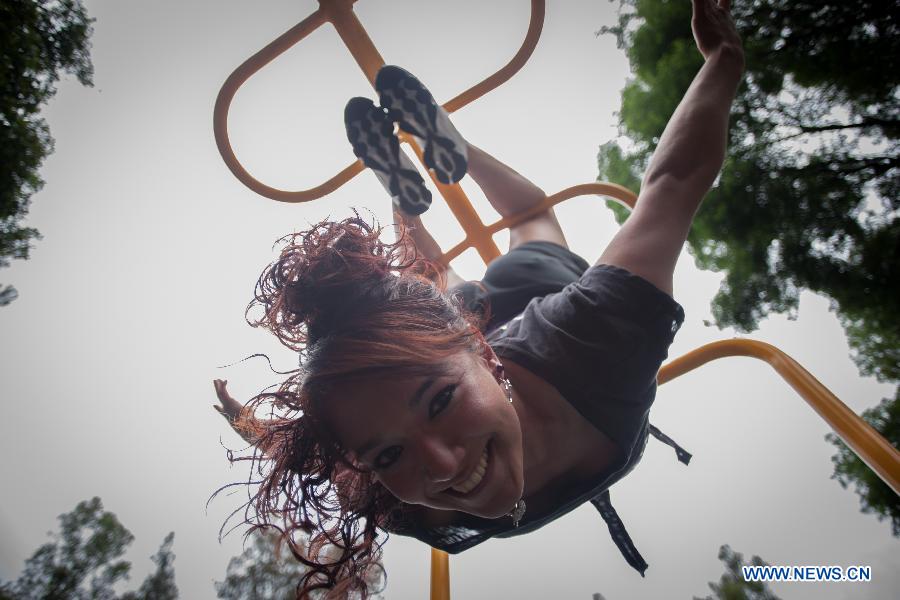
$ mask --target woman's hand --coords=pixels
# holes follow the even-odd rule
[[[741,41],[730,14],[730,0],[692,0],[693,8],[692,29],[696,44],[704,59],[708,60],[710,56],[719,51],[739,58],[743,64],[743,50]]]
[[[221,380],[217,379],[213,381],[216,393],[221,406],[213,404],[213,408],[229,422],[232,425],[239,415],[243,406],[228,393],[226,388],[227,384],[227,380]]]
[[[251,444],[255,444],[255,438],[243,429],[237,426],[237,420],[244,406],[232,397],[226,390],[227,380],[221,380],[217,379],[213,381],[217,396],[221,405],[213,405],[214,409],[227,420],[232,429],[246,441]]]

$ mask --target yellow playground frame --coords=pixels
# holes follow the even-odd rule
[[[227,123],[229,108],[236,92],[253,74],[325,23],[331,23],[349,51],[373,86],[377,72],[385,62],[353,11],[354,0],[319,0],[320,8],[280,36],[244,62],[227,78],[216,99],[213,118],[216,143],[225,162],[234,175],[249,188],[261,195],[282,202],[305,202],[326,196],[364,170],[363,164],[359,159],[316,187],[299,191],[280,190],[260,182],[247,172],[236,158],[229,141]],[[799,364],[779,349],[766,343],[744,339],[732,339],[707,344],[667,363],[659,370],[658,383],[662,384],[715,359],[730,356],[747,356],[766,361],[798,392],[848,446],[896,492],[900,495],[900,453]],[[465,238],[443,255],[441,261],[447,264],[470,247],[474,247],[486,264],[501,254],[491,236],[497,232],[523,221],[565,200],[582,195],[606,196],[632,208],[638,199],[634,193],[619,185],[594,182],[572,186],[549,196],[540,204],[516,216],[502,219],[490,225],[483,224],[459,185],[443,185],[434,179],[434,184],[465,232]],[[506,82],[521,69],[534,51],[544,23],[545,0],[531,0],[531,18],[524,41],[510,61],[496,72],[444,104],[446,111],[453,113]],[[450,600],[448,554],[432,548],[431,577],[431,600]],[[409,145],[421,161],[422,151],[409,136],[401,133],[401,141]]]

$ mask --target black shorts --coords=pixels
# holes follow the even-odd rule
[[[532,241],[517,246],[489,264],[482,280],[466,282],[451,289],[449,293],[457,295],[464,306],[477,314],[487,315],[487,323],[481,327],[486,334],[501,326],[523,311],[531,299],[562,291],[565,286],[579,279],[590,266],[586,260],[557,243],[546,241]]]

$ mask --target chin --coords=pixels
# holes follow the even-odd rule
[[[514,499],[499,500],[495,502],[491,502],[489,506],[473,508],[455,509],[463,512],[467,512],[476,516],[489,519],[498,519],[506,516],[513,511],[521,495],[516,495]]]
[[[504,517],[508,515],[512,511],[515,506],[515,502],[509,509],[505,510],[493,511],[482,514],[476,515],[485,518],[492,519],[496,519]]]

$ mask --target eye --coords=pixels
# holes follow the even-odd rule
[[[452,399],[456,386],[454,385],[449,385],[442,389],[432,400],[429,406],[429,418],[431,418],[443,411]]]
[[[444,411],[452,399],[454,393],[457,385],[448,385],[437,393],[432,399],[428,408],[429,418],[432,418]],[[376,470],[384,470],[389,468],[395,463],[402,453],[403,449],[402,446],[390,446],[379,453],[373,462],[372,467]]]
[[[373,467],[378,470],[382,470],[390,467],[398,459],[402,452],[402,446],[390,446],[379,453],[373,463]]]

